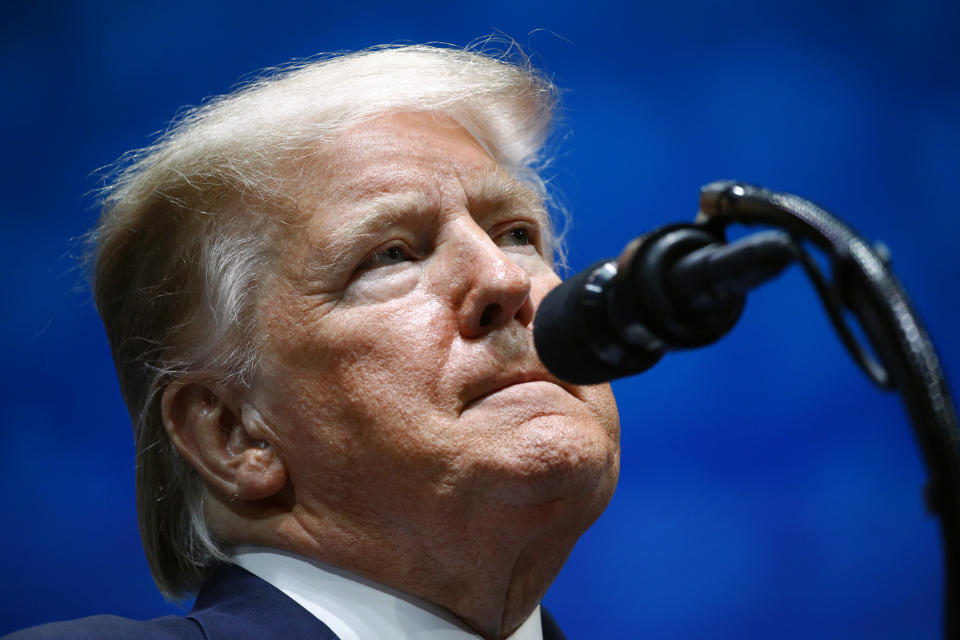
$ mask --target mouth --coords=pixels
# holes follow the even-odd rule
[[[547,383],[559,386],[575,397],[579,397],[570,386],[554,378],[545,372],[533,370],[516,372],[508,374],[501,374],[485,380],[483,384],[472,385],[466,394],[467,400],[463,405],[461,413],[471,408],[487,398],[506,389],[520,385],[531,383]]]

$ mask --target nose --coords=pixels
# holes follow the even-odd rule
[[[481,229],[479,234],[473,234],[473,238],[463,244],[468,250],[463,262],[465,274],[463,282],[465,288],[458,312],[458,321],[461,335],[468,338],[479,338],[515,320],[525,327],[532,325],[534,307],[531,298],[531,278],[529,273],[492,241]]]

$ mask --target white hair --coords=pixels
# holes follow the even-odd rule
[[[180,457],[168,439],[160,417],[159,396],[171,381],[186,374],[213,384],[249,385],[263,345],[258,342],[255,324],[258,285],[270,268],[277,225],[292,204],[283,187],[298,162],[321,151],[333,137],[360,122],[394,112],[433,112],[451,116],[472,133],[502,166],[546,198],[543,150],[555,109],[558,90],[519,54],[513,60],[476,51],[436,46],[387,46],[275,68],[238,89],[182,114],[153,145],[122,156],[103,191],[101,220],[91,234],[92,279],[96,302],[106,329],[133,424],[136,447],[137,506],[141,536],[154,579],[165,597],[180,598],[196,591],[224,553],[207,524],[204,506],[206,490],[200,476]]]

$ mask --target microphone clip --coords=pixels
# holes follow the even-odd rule
[[[614,285],[610,300],[612,307],[609,320],[620,325],[620,332],[624,340],[631,342],[633,336],[648,334],[655,336],[662,349],[683,349],[699,347],[715,342],[731,330],[741,315],[746,301],[745,290],[719,286],[707,281],[706,267],[715,268],[709,254],[727,243],[721,231],[701,225],[673,224],[636,238],[622,252],[616,264],[621,280]]]

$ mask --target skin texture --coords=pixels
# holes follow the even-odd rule
[[[537,197],[507,175],[465,129],[443,116],[420,113],[388,115],[350,129],[303,169],[292,195],[299,204],[298,223],[286,226],[280,236],[275,274],[264,286],[258,325],[267,342],[260,372],[249,390],[237,391],[183,381],[168,386],[161,405],[172,442],[205,478],[211,495],[209,514],[218,532],[229,541],[271,545],[337,565],[443,606],[486,638],[505,638],[531,613],[556,575],[580,534],[597,518],[613,494],[619,466],[619,422],[608,385],[579,387],[554,380],[535,356],[531,324],[537,304],[559,281],[544,253],[545,214]]]

